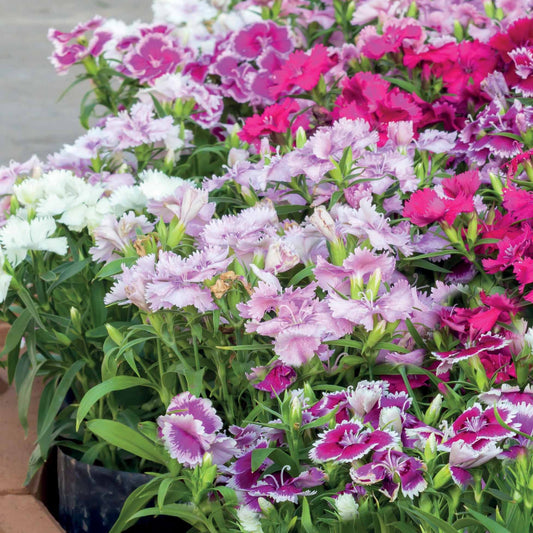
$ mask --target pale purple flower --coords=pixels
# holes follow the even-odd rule
[[[445,132],[432,129],[428,129],[420,133],[419,138],[414,142],[419,150],[426,150],[435,153],[445,153],[451,151],[454,147],[457,136],[457,132]]]
[[[220,247],[211,247],[194,253],[187,258],[183,258],[171,252],[160,252],[156,268],[156,273],[147,287],[146,298],[152,310],[179,308],[194,306],[198,311],[203,312],[216,309],[210,289],[203,286],[203,282],[224,271],[233,258],[227,258],[227,249]]]
[[[332,213],[342,233],[356,236],[362,241],[368,239],[375,250],[392,250],[393,246],[407,256],[412,255],[413,249],[411,242],[410,231],[411,224],[407,223],[400,223],[391,227],[385,216],[377,211],[376,207],[372,203],[370,199],[365,198],[361,200],[358,210],[345,205],[337,204],[332,208]]]
[[[132,106],[131,111],[120,111],[117,116],[110,117],[106,120],[105,127],[105,132],[113,137],[113,141],[109,143],[116,151],[131,148],[145,144],[151,144],[159,142],[169,142],[170,139],[179,137],[179,128],[173,124],[173,119],[170,115],[162,118],[155,118],[153,115],[153,106],[149,104],[137,103]]]
[[[132,304],[146,312],[150,311],[149,305],[146,299],[146,288],[148,283],[151,282],[155,274],[155,258],[154,254],[150,254],[139,258],[132,267],[122,266],[123,272],[117,278],[109,293],[104,297],[104,304],[118,303],[120,305],[127,305]]]
[[[366,248],[356,248],[344,261],[341,266],[336,266],[329,263],[322,257],[318,257],[314,271],[315,276],[319,286],[326,291],[331,292],[340,292],[349,296],[352,284],[357,283],[368,283],[371,275],[379,272],[382,281],[387,283],[391,281],[396,261],[393,257],[387,254],[376,254]]]
[[[132,247],[132,243],[137,237],[138,232],[144,234],[153,230],[154,224],[148,221],[144,215],[137,216],[132,210],[117,220],[113,215],[105,215],[101,224],[94,230],[93,234],[95,241],[95,245],[89,251],[96,262],[107,262],[120,257],[117,253]]]
[[[205,226],[211,219],[215,210],[215,204],[208,201],[208,193],[185,182],[176,187],[173,193],[157,200],[153,199],[148,202],[147,210],[151,213],[161,218],[165,223],[169,223],[174,217],[178,218],[187,233],[192,236],[198,236],[202,231]]]
[[[261,284],[254,292],[249,302],[237,306],[243,318],[253,318],[246,325],[246,330],[250,332],[254,331],[262,335],[274,337],[274,350],[285,364],[292,366],[299,366],[307,362],[316,354],[322,359],[329,358],[329,351],[323,341],[337,339],[348,333],[351,328],[347,320],[333,320],[326,303],[318,299],[315,294],[316,284],[312,283],[303,288],[288,287],[282,294],[278,294],[278,289],[271,285]],[[275,309],[277,316],[261,323],[260,321],[266,311]]]
[[[412,499],[417,496],[427,487],[427,482],[424,478],[423,473],[426,469],[425,465],[419,460],[409,456],[406,453],[390,449],[383,451],[377,451],[373,454],[371,462],[358,468],[352,467],[350,474],[352,479],[355,484],[369,485],[382,482],[380,491],[384,494],[392,501],[396,500],[400,487],[403,495]]]
[[[322,462],[333,461],[343,463],[349,463],[354,461],[360,459],[372,450],[378,451],[393,447],[398,443],[398,437],[394,433],[378,430],[373,431],[365,427],[360,423],[356,421],[347,421],[339,424],[334,428],[326,431],[321,434],[309,453],[309,457],[316,462]]]
[[[141,90],[139,94],[141,101],[151,103],[151,96],[155,97],[158,101],[165,103],[173,103],[180,98],[184,102],[190,99],[194,100],[196,104],[191,116],[200,125],[205,128],[211,128],[217,125],[220,121],[223,109],[223,100],[221,96],[214,93],[215,87],[206,83],[200,84],[193,80],[191,76],[180,73],[164,74],[155,80],[150,88]]]
[[[237,258],[247,263],[251,262],[256,254],[263,255],[268,249],[273,237],[276,233],[279,224],[277,215],[273,205],[267,204],[246,209],[237,215],[225,215],[219,219],[213,219],[204,229],[201,235],[201,239],[207,246],[226,246],[232,249]]]

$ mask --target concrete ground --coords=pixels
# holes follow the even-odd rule
[[[69,32],[77,23],[85,21],[97,14],[107,18],[117,18],[129,23],[139,19],[149,23],[152,19],[151,0],[0,0],[0,166],[7,164],[10,160],[25,161],[33,154],[43,157],[60,149],[64,143],[70,143],[83,132],[78,120],[80,100],[89,88],[84,84],[76,87],[58,103],[58,97],[76,77],[72,73],[58,77],[48,59],[52,51],[52,46],[47,39],[47,32],[50,27]]]

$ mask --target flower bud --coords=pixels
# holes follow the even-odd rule
[[[434,397],[427,410],[424,416],[424,423],[428,425],[434,425],[438,421],[440,414],[442,406],[443,396],[439,393]]]
[[[441,488],[451,480],[451,474],[450,469],[448,463],[434,476],[433,481],[433,488],[437,489],[437,490]]]
[[[122,344],[124,338],[121,332],[116,328],[110,324],[105,324],[106,329],[110,338],[119,346]]]
[[[303,148],[303,147],[307,141],[305,130],[300,126],[297,130],[296,133],[296,146],[298,149]]]

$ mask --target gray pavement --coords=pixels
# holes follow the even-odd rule
[[[0,165],[7,164],[10,160],[25,161],[34,153],[43,158],[48,154],[57,151],[66,143],[70,143],[84,131],[78,121],[80,100],[89,88],[86,84],[78,85],[58,103],[58,98],[75,78],[73,73],[58,77],[48,59],[52,51],[52,46],[47,39],[48,28],[53,27],[62,31],[69,31],[79,22],[85,21],[97,14],[107,18],[117,18],[129,23],[139,19],[148,23],[152,20],[151,0],[0,0]]]

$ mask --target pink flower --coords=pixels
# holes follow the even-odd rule
[[[460,213],[474,212],[475,208],[473,201],[474,195],[478,188],[480,183],[478,171],[470,171],[442,180],[443,190],[446,196],[440,197],[434,189],[424,189],[414,192],[405,204],[403,214],[406,218],[410,218],[411,222],[421,227],[437,221],[444,221],[451,226]]]
[[[274,83],[270,88],[270,92],[273,98],[277,99],[282,94],[287,94],[294,92],[294,88],[302,89],[306,91],[310,91],[317,85],[321,75],[327,72],[331,66],[332,62],[328,56],[328,51],[323,45],[319,44],[314,46],[310,51],[306,52],[298,50],[292,53],[281,67],[281,68],[273,72],[272,79]]]
[[[412,499],[417,496],[427,487],[427,483],[423,475],[426,469],[425,465],[420,460],[413,458],[402,452],[389,449],[384,451],[377,451],[373,454],[371,462],[358,468],[352,468],[350,472],[351,477],[354,483],[366,485],[374,484],[378,482],[382,482],[382,487],[379,491],[383,493],[392,501],[396,500],[400,487],[403,495]]]
[[[244,141],[257,146],[261,137],[269,135],[273,133],[285,133],[291,125],[289,116],[298,111],[300,108],[297,102],[292,99],[286,99],[283,101],[267,107],[261,115],[254,115],[246,120],[242,129],[238,134],[239,138]]]
[[[358,47],[360,47],[361,54],[371,59],[379,59],[388,53],[399,51],[405,40],[412,41],[418,41],[423,35],[423,31],[421,25],[414,19],[407,18],[402,20],[390,19],[383,25],[383,34],[378,36],[374,26],[369,26],[373,31],[363,34],[364,29],[359,36]]]
[[[366,428],[360,423],[355,421],[349,421],[338,424],[335,428],[326,431],[321,434],[309,453],[309,457],[316,462],[325,462],[329,461],[344,462],[348,463],[357,460],[361,458],[372,450],[379,451],[392,447],[397,443],[398,437],[391,433],[378,430],[373,431]]]

